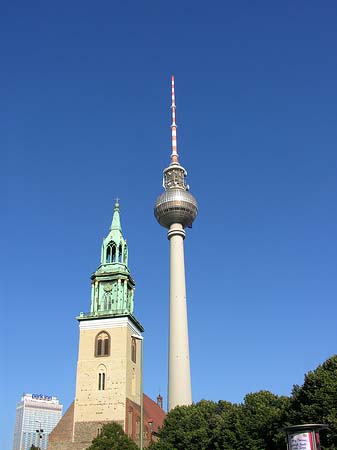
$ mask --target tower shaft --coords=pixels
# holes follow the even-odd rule
[[[168,238],[170,241],[170,315],[169,338],[169,365],[168,406],[168,411],[178,405],[188,405],[192,403],[189,350],[188,328],[186,294],[185,277],[184,248],[184,244],[185,232],[181,224],[172,224],[168,232]]]

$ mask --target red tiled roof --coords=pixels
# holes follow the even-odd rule
[[[165,417],[166,419],[166,414],[163,409],[158,406],[157,403],[145,394],[144,393],[143,398],[144,418],[146,418],[147,422],[152,421],[152,431],[157,432],[159,427],[162,427]]]

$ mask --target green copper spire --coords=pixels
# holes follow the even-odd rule
[[[123,236],[120,218],[120,207],[118,197],[115,203],[113,216],[111,224],[109,233],[105,239],[103,240],[101,256],[101,265],[105,266],[108,265],[108,270],[114,270],[117,268],[116,264],[118,264],[118,270],[125,270],[129,273],[127,266],[128,262],[128,254],[127,245],[126,241]]]
[[[134,289],[135,283],[130,274],[128,266],[128,248],[127,243],[123,236],[120,219],[120,208],[118,198],[115,203],[113,217],[110,229],[108,235],[103,239],[101,251],[101,261],[99,267],[93,274],[91,278],[92,282],[91,303],[90,314],[81,314],[79,318],[93,317],[108,317],[122,315],[132,315],[134,308]]]
[[[119,204],[119,200],[117,197],[114,208],[114,212],[112,221],[111,225],[110,230],[116,230],[122,233],[120,218],[120,211]]]

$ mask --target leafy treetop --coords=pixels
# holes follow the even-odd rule
[[[119,424],[115,423],[108,423],[110,424],[103,425],[101,434],[93,440],[91,446],[86,450],[138,450],[138,448],[134,441],[133,441],[124,433],[123,429]]]

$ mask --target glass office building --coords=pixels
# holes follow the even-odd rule
[[[56,397],[38,394],[23,394],[21,401],[17,404],[16,411],[16,420],[15,424],[13,450],[29,450],[33,444],[41,450],[46,450],[48,443],[48,437],[50,433],[61,419],[63,406]]]

